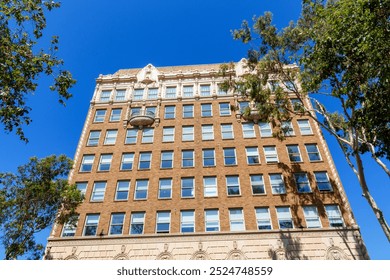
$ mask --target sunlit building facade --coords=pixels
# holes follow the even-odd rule
[[[45,259],[117,259],[140,260],[167,259],[183,260],[200,259],[368,259],[365,248],[328,148],[318,125],[307,116],[295,116],[287,124],[286,138],[283,142],[272,136],[275,123],[258,121],[254,103],[233,91],[223,91],[220,86],[224,79],[219,74],[219,64],[156,67],[150,64],[141,69],[120,70],[114,74],[99,76],[75,156],[75,164],[69,178],[86,196],[79,210],[78,225],[55,225],[48,240]],[[232,73],[235,78],[245,74],[244,59],[236,64]],[[250,107],[252,114],[244,116],[243,111]],[[305,99],[305,106],[312,106]]]

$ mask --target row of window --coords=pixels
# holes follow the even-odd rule
[[[202,161],[203,167],[216,167],[216,157],[214,148],[208,148],[206,149],[202,149]],[[195,150],[181,150],[181,168],[188,168],[195,167]],[[160,169],[170,169],[174,167],[174,151],[161,151],[160,160]],[[236,152],[236,148],[231,147],[227,148],[223,148],[223,158],[225,166],[233,166],[238,165]],[[151,169],[152,159],[152,152],[140,152],[138,160],[138,170],[147,170]],[[260,157],[258,147],[245,147],[247,165],[260,164]],[[134,152],[122,153],[120,168],[121,171],[128,171],[133,169],[135,154]],[[276,146],[264,146],[263,149],[265,161],[267,163],[278,163],[279,159]],[[104,172],[110,171],[112,163],[113,154],[101,154],[98,164],[97,171]],[[316,144],[305,144],[305,148],[309,159],[312,162],[321,161],[321,156]],[[82,172],[91,172],[95,159],[95,155],[83,155],[79,171]],[[302,158],[299,147],[298,145],[287,145],[287,151],[291,162],[302,162]]]
[[[154,143],[154,128],[151,127],[141,129],[135,128],[127,129],[125,139],[125,144],[136,144],[138,136],[139,134],[141,138],[141,143]],[[181,126],[181,141],[194,141],[195,136],[194,125]],[[214,132],[214,126],[211,124],[205,124],[201,126],[201,139],[205,141],[215,139]],[[106,145],[115,145],[117,141],[118,131],[117,129],[110,129],[105,132],[103,144]],[[253,123],[242,123],[242,128],[243,138],[255,138],[256,136],[255,127],[258,126]],[[176,127],[162,127],[162,142],[175,142],[175,133]],[[221,137],[223,140],[234,139],[233,125],[230,123],[220,125],[221,133]],[[92,130],[89,134],[87,142],[87,146],[98,146],[101,135],[101,130]],[[302,135],[310,135],[312,134],[309,122],[308,120],[297,120],[300,131]],[[272,137],[272,129],[270,123],[259,123],[260,133],[261,137]],[[291,122],[287,122],[286,126],[292,128],[287,131],[286,135],[295,135]]]
[[[251,174],[249,177],[249,185],[253,195],[262,195],[266,194],[266,189],[265,176],[262,174]],[[226,192],[228,196],[236,196],[242,194],[240,179],[239,175],[226,175],[225,180]],[[268,174],[269,185],[273,194],[286,194],[286,187],[281,173]],[[195,177],[183,177],[180,183],[180,194],[181,198],[195,198]],[[218,197],[217,176],[205,176],[203,179],[203,197]],[[172,198],[173,192],[173,178],[159,178],[158,195],[158,199],[168,199]],[[293,174],[298,193],[309,193],[313,191],[308,177],[308,173],[302,172]],[[149,183],[149,179],[138,179],[135,181],[134,200],[143,200],[148,198]],[[129,196],[131,180],[119,180],[116,186],[115,201],[127,201]],[[90,201],[95,202],[100,202],[104,200],[107,185],[107,181],[98,181],[93,183],[93,188],[91,194]],[[332,186],[326,171],[318,171],[314,173],[315,182],[319,191],[332,191]],[[88,182],[77,182],[76,184],[79,190],[85,195]]]
[[[228,208],[230,231],[242,231],[246,230],[243,208]],[[221,230],[220,223],[220,215],[218,209],[206,209],[204,212],[204,227],[206,232],[217,232]],[[276,207],[276,216],[279,229],[289,229],[294,228],[294,224],[289,206]],[[195,232],[195,210],[182,210],[180,213],[180,233],[190,233]],[[272,230],[273,228],[269,207],[255,208],[255,213],[258,230]],[[129,234],[132,235],[144,234],[146,212],[131,212]],[[156,220],[155,233],[171,233],[171,211],[156,211]],[[303,212],[307,228],[321,228],[322,226],[317,207],[315,206],[303,206]],[[120,235],[124,234],[125,213],[112,213],[108,233],[110,235]],[[343,227],[344,224],[340,210],[337,205],[325,205],[325,209],[328,219],[330,227]],[[83,236],[96,236],[99,224],[100,214],[87,214],[83,230]],[[63,228],[62,237],[70,237],[75,235],[76,227],[67,223]]]
[[[98,101],[103,102],[109,102],[110,100],[117,101],[122,101],[127,100],[130,98],[133,100],[141,100],[146,99],[153,100],[158,98],[159,92],[157,86],[152,88],[136,88],[132,90],[127,91],[126,89],[116,89],[115,91],[109,90],[101,90]],[[179,96],[191,98],[198,94],[203,97],[211,96],[212,90],[211,84],[200,84],[198,88],[193,85],[183,85],[180,89],[176,86],[168,86],[164,87],[162,96],[166,98],[176,98]],[[217,91],[217,95],[227,95],[227,92],[222,89],[218,86]]]

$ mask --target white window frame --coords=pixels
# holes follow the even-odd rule
[[[148,192],[149,180],[147,179],[137,179],[136,181],[134,195],[134,200],[146,200],[148,197]],[[141,185],[141,183],[144,183],[145,182],[146,182],[145,186],[144,184]],[[145,195],[140,196],[140,194],[142,194],[145,193]]]
[[[242,123],[243,138],[255,138],[256,136],[255,130],[254,127],[254,123],[252,122],[244,122],[246,123]]]
[[[260,164],[260,156],[259,154],[258,147],[245,147],[246,153],[247,164],[250,165],[255,165]],[[254,161],[256,162],[250,162],[249,158],[254,158]],[[252,151],[251,151],[248,149],[256,149]]]
[[[265,157],[266,164],[267,163],[277,163],[279,162],[277,150],[276,146],[264,146],[263,149]]]
[[[156,214],[156,233],[170,233],[171,219],[171,212],[169,211],[158,211]],[[168,224],[168,230],[164,230],[164,231],[159,230],[159,224]],[[162,217],[161,218],[162,214],[168,214],[167,217]]]
[[[237,165],[236,149],[233,147],[225,147],[227,148],[223,148],[224,165],[227,166],[233,166]],[[233,152],[233,157],[232,155],[228,155],[225,153],[232,150]],[[233,163],[229,163],[229,159],[234,159],[234,161]]]
[[[327,172],[325,171],[318,171],[314,172],[316,182],[318,190],[321,191],[333,191],[333,188],[331,183]],[[327,180],[319,180],[317,176],[318,175],[325,175],[326,179]],[[328,188],[320,188],[319,185],[321,184],[327,184],[328,186]]]
[[[174,127],[168,126],[170,127],[163,127],[163,137],[162,142],[174,142],[175,131],[175,127]]]
[[[98,146],[100,138],[101,132],[100,130],[91,130],[89,134],[89,136],[87,142],[87,146]]]
[[[122,235],[123,233],[124,224],[125,218],[125,213],[112,213],[111,216],[109,230],[109,235]],[[120,233],[113,233],[113,228],[118,226],[122,228],[121,229]],[[117,217],[114,216],[119,216],[119,221],[118,221],[113,220]]]
[[[183,142],[190,141],[194,141],[194,126],[182,126],[182,140]],[[188,136],[188,140],[187,138]]]
[[[229,211],[229,219],[230,231],[245,231],[245,222],[243,210],[242,208],[230,208]],[[239,213],[232,213],[236,211],[239,211]]]
[[[308,175],[306,172],[299,172],[297,173],[293,173],[297,189],[298,193],[311,193],[312,191],[309,180]],[[302,178],[302,182],[301,180]]]
[[[272,128],[270,123],[266,122],[259,122],[258,124],[260,132],[261,139],[262,138],[272,137]]]
[[[256,208],[255,209],[255,213],[257,224],[257,228],[262,231],[265,230],[272,230],[272,224],[269,209],[268,207],[258,207]]]
[[[192,85],[183,85],[183,97],[189,98],[187,97],[193,97],[194,95],[194,86]]]
[[[110,99],[112,90],[102,90],[100,94],[99,101],[100,102],[108,102]]]
[[[101,172],[106,172],[110,171],[112,162],[112,159],[113,155],[111,154],[101,154],[98,167],[98,171]]]
[[[126,89],[118,89],[115,91],[114,100],[117,101],[125,101],[126,97]]]
[[[284,229],[289,229],[294,228],[294,223],[292,219],[290,207],[286,206],[282,206],[280,207],[276,207],[276,211],[277,215],[279,229],[283,230]],[[284,227],[282,226],[282,222],[286,222],[291,223],[291,227]],[[282,210],[284,211],[281,211]],[[288,211],[285,211],[286,210]]]
[[[83,155],[82,161],[81,163],[79,172],[91,172],[92,170],[93,165],[95,157],[95,155]],[[86,165],[88,167],[86,171],[85,169]]]
[[[148,143],[153,143],[154,139],[154,128],[152,127],[146,127],[148,128],[143,128],[142,132],[141,143],[145,144]]]
[[[104,142],[104,145],[115,145],[118,133],[118,130],[116,129],[111,129],[106,131]]]
[[[144,92],[145,92],[144,88],[137,88],[139,89],[134,89],[133,92],[133,100],[142,100],[144,96]],[[141,93],[142,91],[142,95]]]
[[[88,185],[88,182],[84,181],[85,182],[76,182],[76,186],[77,188],[81,193],[81,194],[85,196]]]
[[[145,212],[132,212],[131,215],[131,219],[129,233],[131,235],[139,235],[144,233],[145,219]],[[140,226],[138,225],[142,225],[142,232],[133,232],[133,226]]]
[[[77,216],[77,220],[75,224],[73,224],[69,221],[65,223],[62,229],[61,236],[62,237],[74,237],[77,229],[79,217],[79,215],[75,215]]]
[[[307,119],[298,119],[297,122],[300,132],[301,135],[313,135],[313,132],[310,123],[311,122]]]
[[[264,180],[264,178],[262,174],[251,174],[250,177],[250,181],[252,193],[254,195],[264,195],[266,194],[266,190]],[[258,187],[262,188],[262,192],[256,193],[254,192],[254,188],[255,188]]]
[[[172,178],[163,178],[159,179],[159,180],[158,199],[171,199],[172,197]],[[164,194],[166,193],[170,195],[168,195]]]
[[[194,177],[182,177],[181,180],[181,198],[194,198],[195,196],[195,181]],[[184,193],[188,193],[186,192],[190,192],[190,195],[183,195]],[[187,182],[191,182],[191,183],[187,185],[186,181]]]
[[[222,139],[234,139],[234,135],[233,126],[230,122],[229,124],[221,124],[221,135]]]
[[[133,169],[134,161],[134,152],[129,152],[131,153],[123,153],[122,156],[121,161],[121,165],[120,170],[122,171],[131,170]],[[124,165],[130,165],[131,163],[131,167],[129,168],[124,168]]]
[[[117,183],[115,195],[115,201],[127,201],[128,199],[129,192],[130,186],[131,181],[129,180],[118,180]],[[125,197],[121,198],[118,198],[119,195],[123,193],[125,193]]]
[[[107,110],[105,109],[98,109],[95,111],[94,122],[95,123],[100,123],[104,122]]]
[[[302,157],[299,146],[298,144],[293,144],[291,145],[286,145],[286,149],[289,157],[290,162],[295,162],[293,163],[302,162]],[[299,160],[294,160],[294,157],[299,157]],[[290,150],[292,149],[296,149],[296,151]]]
[[[121,120],[122,110],[121,108],[115,108],[111,110],[109,121],[112,122],[119,122]],[[119,110],[119,114],[118,112]]]
[[[87,214],[85,220],[83,231],[83,236],[96,236],[97,234],[98,227],[100,218],[100,214]],[[94,234],[86,234],[87,232],[87,228],[90,228],[88,227],[93,227],[94,229]],[[94,219],[92,218],[93,216],[94,218]],[[89,220],[92,219],[92,221]]]
[[[201,105],[201,117],[212,117],[213,115],[213,108],[212,103],[204,103],[202,104]]]
[[[205,176],[204,175],[203,180],[204,197],[216,197],[218,196],[217,177],[215,176]]]
[[[139,155],[139,161],[138,170],[147,170],[151,169],[152,156],[152,152],[140,152]],[[141,164],[145,163],[148,162],[148,167],[142,167],[141,169]],[[145,159],[144,157],[147,157],[148,155],[148,160],[147,158]]]
[[[200,87],[200,96],[204,97],[205,96],[211,96],[211,85],[209,84],[201,84]]]
[[[147,99],[149,100],[153,100],[158,98],[158,88],[148,88]]]
[[[269,178],[272,191],[272,194],[284,194],[286,193],[286,189],[283,177],[284,176],[280,173],[272,173],[274,174],[269,174]],[[275,178],[276,176],[280,178]]]
[[[174,158],[174,152],[172,151],[161,151],[160,168],[163,169],[171,169],[173,168]],[[168,167],[164,166],[163,165],[165,164],[162,164],[167,162],[170,162],[170,165]]]
[[[165,98],[172,99],[176,98],[177,96],[177,87],[175,86],[167,86],[165,90]]]
[[[206,125],[202,125],[201,130],[202,128],[202,139],[203,141],[207,141],[214,140],[214,126],[211,124],[204,124]]]
[[[228,102],[222,102],[220,103],[219,104],[219,110],[220,116],[231,116],[230,103]],[[226,106],[227,106],[227,108],[223,108]]]
[[[317,162],[322,161],[322,158],[317,144],[305,144],[306,151],[310,162]],[[309,152],[308,150],[308,146],[312,146],[316,148],[316,152]],[[310,155],[312,154],[318,154],[318,158],[320,159],[311,159]]]
[[[105,193],[107,185],[107,182],[105,181],[95,181],[93,185],[93,188],[90,199],[91,202],[100,202],[104,201]]]
[[[126,134],[125,144],[135,144],[137,143],[138,129],[136,128],[129,128],[131,129],[127,129]]]
[[[176,113],[176,106],[174,105],[168,105],[164,107],[164,119],[175,119]]]
[[[215,149],[211,148],[212,149],[203,149],[202,152],[202,157],[203,167],[215,167],[216,165],[215,153]],[[207,156],[206,158],[205,153],[207,151],[212,151],[212,158],[211,156]],[[206,166],[205,161],[205,160],[209,160],[211,159],[213,160],[213,164],[207,164]]]
[[[325,209],[328,219],[329,223],[329,227],[344,227],[345,225],[339,206],[335,204],[331,204],[333,205],[325,205]],[[333,224],[338,224],[336,225]]]
[[[195,159],[194,150],[182,150],[182,168],[191,168],[195,166]],[[192,165],[186,165],[185,167],[184,162],[186,160],[190,160],[192,161]],[[191,158],[184,157],[184,153],[186,153],[187,152],[191,152]]]
[[[217,209],[207,209],[204,211],[205,221],[205,232],[219,232],[220,230],[220,225],[219,210]],[[214,230],[208,230],[208,228],[211,229],[211,228]]]
[[[183,210],[181,211],[180,212],[180,232],[183,233],[191,233],[195,232],[195,210]],[[186,228],[193,229],[188,231],[182,229],[184,229]],[[191,214],[187,216],[183,214]]]
[[[241,195],[240,180],[238,175],[229,175],[225,176],[226,183],[226,187],[227,195],[230,196],[239,196]],[[232,193],[232,188],[233,190],[238,189],[238,193]],[[230,179],[234,180],[235,181],[231,181]]]
[[[318,212],[318,210],[316,206],[310,205],[312,206],[303,206],[303,210],[306,224],[307,229],[308,228],[320,228],[322,227],[320,219]]]
[[[193,118],[194,116],[194,104],[184,104],[182,108],[183,108],[182,117],[185,118]]]

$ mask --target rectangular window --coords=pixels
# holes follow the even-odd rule
[[[273,195],[274,194],[285,194],[286,192],[286,190],[282,175],[283,174],[270,174],[269,176]]]
[[[268,208],[257,208],[255,209],[257,224],[257,226],[259,230],[271,230],[272,228],[270,216]]]
[[[195,196],[194,179],[195,178],[192,177],[188,178],[181,178],[181,197],[184,198],[192,198]]]
[[[259,194],[265,194],[265,188],[263,179],[263,175],[257,174],[259,175],[250,175],[250,179],[252,191],[252,194],[256,195]]]
[[[171,198],[172,192],[172,179],[170,178],[166,178],[164,179],[160,179],[159,182],[159,193],[158,198],[161,199]]]
[[[70,221],[69,221],[64,224],[61,236],[64,237],[71,237],[75,236],[79,216],[77,215],[72,218],[77,222],[75,224]]]
[[[219,211],[217,210],[205,210],[205,231],[208,232],[215,232],[220,230],[219,215]]]
[[[120,170],[124,171],[125,170],[132,170],[133,166],[134,158],[134,153],[125,153],[122,155],[121,164]]]
[[[167,87],[166,90],[166,98],[176,98],[176,87]]]
[[[321,224],[318,212],[317,207],[313,206],[303,206],[304,215],[306,223],[307,228],[321,228]]]
[[[204,117],[211,117],[212,115],[212,104],[210,103],[206,103],[208,104],[201,104],[201,116]]]
[[[254,138],[255,136],[254,123],[250,122],[246,123],[242,123],[243,137],[246,138]]]
[[[164,117],[166,119],[174,119],[175,117],[175,107],[174,105],[172,106],[165,106]]]
[[[104,199],[106,186],[106,182],[104,181],[100,182],[95,182],[93,188],[93,190],[91,196],[91,201],[95,201],[93,202],[99,201],[103,201]]]
[[[153,143],[154,133],[154,128],[143,128],[142,133],[142,138],[141,143]]]
[[[305,144],[306,150],[310,161],[321,161],[321,157],[317,146],[316,144]]]
[[[146,169],[150,169],[151,163],[151,159],[152,155],[151,152],[141,152],[140,154],[139,165],[139,169],[141,170]]]
[[[173,127],[163,127],[163,142],[174,142],[174,136],[175,128]]]
[[[258,164],[260,163],[259,155],[257,147],[246,147],[246,152],[247,162],[249,165]]]
[[[81,193],[81,194],[85,196],[87,188],[88,183],[86,182],[76,182],[76,186],[77,188]]]
[[[297,120],[298,125],[301,135],[312,135],[313,133],[311,128],[310,123],[308,119],[304,119],[302,120]]]
[[[210,85],[200,85],[200,95],[203,96],[210,96],[211,94]]]
[[[163,211],[161,212],[157,212],[156,223],[156,233],[169,233],[170,231],[170,215],[171,213],[167,211]]]
[[[120,121],[121,117],[121,115],[122,109],[112,109],[110,117],[110,122],[116,122]]]
[[[243,209],[229,209],[229,213],[230,229],[232,231],[241,231],[245,230],[245,226],[243,213]]]
[[[220,103],[219,106],[220,116],[229,116],[231,115],[230,104],[231,103]]]
[[[282,122],[281,127],[283,132],[285,136],[294,136],[295,134],[292,124],[292,122],[290,121],[285,121],[287,122]]]
[[[301,156],[300,152],[299,147],[298,145],[286,145],[290,161],[293,162],[302,162]]]
[[[298,112],[302,110],[303,108],[304,110],[303,104],[300,99],[296,98],[291,98],[293,99],[290,99],[292,106],[293,110],[296,112]]]
[[[241,114],[245,112],[247,110],[246,108],[250,109],[249,108],[249,102],[247,101],[239,101],[241,102],[237,102],[239,103],[239,107]]]
[[[343,227],[344,225],[343,219],[339,208],[337,205],[325,205],[326,214],[327,214],[329,222],[329,226],[332,227]]]
[[[234,175],[232,176],[226,176],[226,180],[227,192],[228,196],[236,195],[240,195],[240,191],[239,176]]]
[[[112,154],[102,154],[100,157],[99,165],[98,167],[98,171],[109,171],[111,166],[112,156]]]
[[[332,187],[330,182],[329,179],[327,172],[314,172],[315,178],[317,184],[318,190],[323,191],[332,191]]]
[[[96,236],[97,232],[98,225],[100,216],[99,214],[87,214],[86,217],[84,229],[83,234],[83,236]]]
[[[109,90],[103,90],[100,95],[100,97],[99,101],[104,102],[108,102],[110,99],[111,91]]]
[[[115,96],[114,100],[117,101],[124,101],[125,99],[126,90],[122,89],[118,90],[116,90],[115,95]]]
[[[142,107],[134,107],[132,108],[131,109],[131,117],[136,116],[142,115],[141,108]]]
[[[186,104],[188,105],[183,105],[183,118],[193,118],[194,116],[194,105],[192,104]]]
[[[183,126],[182,129],[182,141],[194,141],[194,126]]]
[[[203,152],[203,166],[206,167],[215,166],[215,156],[214,149],[205,149],[201,152]]]
[[[106,133],[104,143],[104,145],[114,145],[116,141],[118,131],[116,130],[107,130]]]
[[[144,89],[134,89],[133,95],[133,99],[136,100],[142,100],[143,98],[144,93]]]
[[[301,193],[306,193],[311,192],[311,190],[308,178],[307,173],[294,173],[294,176],[297,187],[298,192]]]
[[[186,211],[181,211],[181,233],[195,232],[195,211],[193,210],[184,210]]]
[[[100,130],[98,131],[90,131],[89,137],[87,142],[87,146],[97,146],[98,144],[101,132]]]
[[[188,86],[183,86],[183,93],[184,97],[193,97],[193,87],[191,84],[190,86],[186,85]]]
[[[131,215],[130,234],[132,235],[143,234],[144,228],[145,216],[145,212],[140,212],[138,213],[132,213]]]
[[[153,99],[157,99],[158,95],[158,88],[149,88],[148,91],[148,98],[149,100]]]
[[[182,153],[182,167],[194,167],[194,150],[183,150]]]
[[[280,229],[288,229],[293,228],[293,223],[289,207],[276,207],[277,215],[279,226]]]
[[[116,213],[111,215],[111,219],[110,226],[109,235],[121,235],[123,232],[123,227],[125,215],[125,213]]]
[[[232,124],[221,124],[221,131],[222,139],[234,139],[233,128]]]
[[[96,110],[94,120],[95,124],[96,123],[104,122],[106,113],[106,109],[100,109]]]
[[[228,166],[229,165],[237,165],[236,156],[235,148],[225,148],[223,149],[224,157],[224,164]]]
[[[217,188],[217,178],[215,177],[205,177],[203,178],[204,190],[204,197],[213,197],[218,195]]]
[[[135,192],[134,199],[136,200],[143,199],[147,199],[148,189],[148,179],[139,179],[137,180],[136,181]]]
[[[267,137],[272,137],[272,129],[270,123],[264,122],[260,122],[258,123],[260,131],[260,135],[262,138]]]
[[[117,182],[117,185],[115,199],[117,201],[124,201],[128,199],[129,190],[130,186],[130,180],[122,180]]]
[[[137,136],[138,128],[130,128],[132,129],[127,129],[126,133],[126,137],[125,144],[135,144],[137,141]]]
[[[264,149],[264,153],[266,162],[269,163],[277,163],[279,162],[276,147],[274,146],[265,146]]]
[[[82,162],[80,168],[80,172],[91,172],[95,156],[93,155],[84,155],[82,159]]]
[[[214,125],[202,125],[202,140],[212,140],[214,139],[213,126]]]
[[[173,168],[173,151],[162,151],[161,154],[161,168]]]

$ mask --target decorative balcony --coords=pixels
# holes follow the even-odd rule
[[[155,120],[155,115],[153,112],[146,110],[139,110],[141,111],[132,112],[129,121],[130,125],[135,126],[137,126],[141,128],[145,126],[148,126],[153,124]]]

